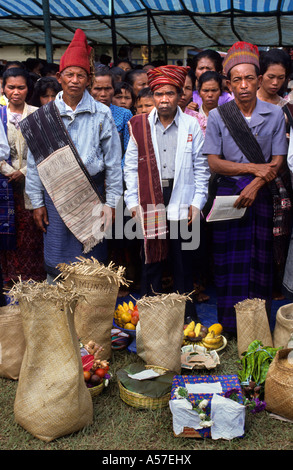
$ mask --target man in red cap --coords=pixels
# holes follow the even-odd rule
[[[82,30],[78,29],[61,59],[57,78],[63,90],[58,94],[54,103],[39,109],[32,120],[24,123],[23,133],[27,139],[29,148],[26,188],[34,208],[34,218],[37,225],[44,233],[45,266],[50,280],[58,275],[57,264],[73,262],[77,256],[91,256],[104,263],[107,262],[107,247],[105,238],[94,232],[99,214],[94,212],[103,202],[103,222],[105,230],[112,223],[118,201],[123,193],[121,162],[121,148],[119,136],[109,108],[101,103],[93,99],[87,89],[91,82],[92,66],[92,48],[88,45],[86,37]],[[38,140],[38,146],[34,146],[34,140]],[[61,182],[58,187],[59,177]]]
[[[129,123],[131,137],[127,149],[125,159],[124,176],[126,185],[125,202],[133,217],[141,224],[144,243],[142,262],[141,295],[151,295],[162,292],[162,278],[164,263],[167,259],[173,268],[174,291],[181,293],[191,293],[193,289],[193,267],[192,252],[198,247],[199,237],[199,214],[206,201],[209,172],[207,160],[202,154],[203,136],[197,120],[183,113],[178,105],[188,68],[169,65],[148,70],[148,82],[153,94],[155,108],[148,114],[135,115]],[[197,318],[193,303],[187,302],[186,317]],[[185,242],[189,236],[189,243]]]
[[[218,320],[224,327],[226,334],[237,335],[235,304],[247,298],[261,298],[267,301],[268,308],[272,296],[273,266],[274,254],[278,263],[284,262],[286,239],[290,233],[290,224],[289,220],[291,205],[283,180],[279,177],[287,152],[285,121],[281,108],[257,99],[257,91],[260,84],[258,47],[247,42],[237,42],[229,50],[224,61],[224,72],[228,79],[227,83],[235,99],[211,111],[209,115],[203,153],[207,155],[211,171],[216,175],[216,195],[221,196],[236,196],[235,208],[247,208],[242,218],[216,222],[214,228],[214,244],[215,281],[218,291],[217,305],[218,309]],[[283,194],[280,198],[280,188]]]

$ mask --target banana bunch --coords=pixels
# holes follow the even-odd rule
[[[198,346],[203,346],[207,349],[216,349],[220,348],[223,344],[223,338],[221,334],[223,329],[221,324],[217,323],[213,324],[208,328],[200,323],[201,322],[196,323],[192,321],[184,328],[184,334],[183,345],[190,344],[190,342],[195,342]]]
[[[196,323],[194,322],[196,321],[192,321],[185,327],[184,332],[184,340],[188,342],[189,341],[200,343],[205,336],[208,332],[208,328],[203,325],[200,322]]]
[[[209,332],[208,333],[202,340],[202,345],[208,349],[219,349],[223,344],[223,337],[221,334],[217,334],[217,336],[213,330]]]
[[[131,300],[129,303],[123,302],[123,304],[118,304],[118,305],[114,313],[114,320],[116,325],[122,328],[133,330],[136,329],[136,326],[139,320],[139,315],[138,310],[136,304],[135,306]]]

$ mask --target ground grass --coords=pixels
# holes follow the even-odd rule
[[[178,451],[187,452],[199,450],[241,451],[248,450],[293,450],[293,424],[272,418],[268,412],[262,412],[256,415],[247,414],[245,436],[241,438],[230,441],[221,440],[180,438],[174,436],[172,426],[172,416],[169,408],[158,410],[139,410],[129,406],[120,399],[116,376],[116,371],[128,364],[141,360],[135,354],[125,351],[114,353],[111,365],[113,379],[100,396],[93,398],[94,408],[94,417],[93,424],[83,430],[48,443],[39,440],[15,423],[13,409],[14,399],[18,382],[7,379],[0,379],[0,450],[46,450],[79,451],[83,450],[118,451],[144,450],[149,451]],[[220,354],[221,363],[216,370],[216,375],[233,374],[237,373],[238,367],[237,343],[232,340]]]

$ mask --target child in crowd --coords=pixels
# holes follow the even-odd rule
[[[133,108],[135,100],[135,96],[132,89],[131,85],[125,82],[116,82],[114,90],[114,94],[112,98],[112,104],[121,107],[128,109],[133,110]]]
[[[153,109],[155,105],[154,102],[153,95],[149,87],[145,88],[144,88],[138,92],[138,94],[136,98],[135,106],[136,110],[136,114],[139,114],[148,113]]]

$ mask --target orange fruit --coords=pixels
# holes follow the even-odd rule
[[[84,375],[84,377],[85,381],[89,381],[91,377],[91,375],[90,371],[83,371]]]
[[[135,330],[135,325],[130,322],[131,323],[126,323],[124,326],[125,329],[134,330]]]
[[[130,314],[126,312],[124,312],[123,314],[122,312],[121,319],[124,324],[125,322],[125,324],[130,322],[131,320],[131,314]]]

